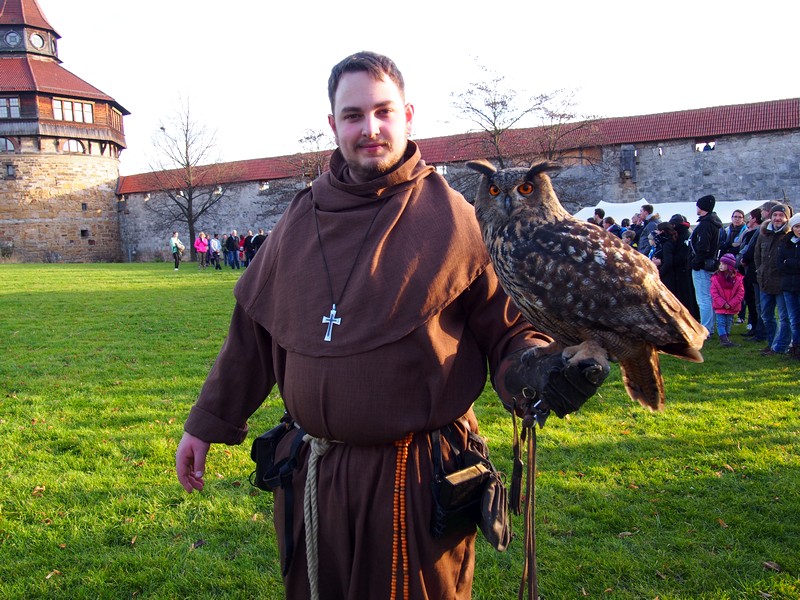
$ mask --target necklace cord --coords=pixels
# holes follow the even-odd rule
[[[373,216],[369,226],[367,229],[345,282],[338,300],[336,300],[334,294],[331,274],[328,265],[322,241],[316,206],[312,206],[318,241],[327,278],[331,299],[332,306],[338,305],[343,297],[348,284],[353,274],[359,258],[378,215],[385,204],[384,202],[379,207]]]

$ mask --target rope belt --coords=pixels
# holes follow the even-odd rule
[[[406,489],[408,450],[414,434],[409,434],[402,439],[395,442],[396,451],[396,463],[393,505],[393,535],[391,587],[391,600],[397,600],[397,593],[399,588],[404,599],[409,597],[409,561],[407,543],[407,528]],[[310,450],[304,496],[304,518],[307,566],[311,600],[319,600],[319,567],[318,544],[319,517],[318,510],[318,459],[325,455],[335,442],[327,439],[317,438],[305,433],[302,440],[309,443]],[[402,571],[402,581],[398,583],[398,571]]]
[[[329,450],[332,444],[330,440],[319,438],[306,434],[302,439],[309,443],[311,452],[308,461],[308,470],[305,484],[304,503],[304,518],[307,565],[311,596],[311,600],[319,600],[318,524],[319,526],[318,506],[317,469],[318,460]]]

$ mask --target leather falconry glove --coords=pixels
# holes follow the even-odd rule
[[[560,418],[578,410],[597,390],[605,380],[609,373],[609,367],[593,359],[587,359],[570,362],[563,357],[562,353],[543,355],[534,347],[515,353],[516,359],[504,374],[504,386],[514,405],[509,406],[507,398],[503,398],[504,405],[522,418],[525,425],[532,425],[532,418],[542,427],[551,410]]]

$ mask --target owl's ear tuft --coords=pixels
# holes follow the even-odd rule
[[[492,163],[485,159],[478,159],[480,160],[470,161],[466,163],[467,167],[480,173],[488,177],[496,173],[497,170]]]
[[[552,161],[542,161],[531,166],[531,167],[527,174],[529,178],[531,178],[541,173],[545,173],[549,171],[557,171],[562,169],[563,167],[560,163]]]

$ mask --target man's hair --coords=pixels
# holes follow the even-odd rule
[[[640,208],[652,216],[654,209],[653,205],[649,204],[645,204],[640,207]]]
[[[596,208],[594,211],[595,216],[596,215],[598,215],[602,218],[605,217],[605,213],[604,209],[600,208]]]
[[[402,98],[405,98],[403,77],[396,65],[390,58],[370,51],[361,51],[347,57],[334,66],[331,71],[328,82],[328,93],[332,114],[334,110],[334,99],[341,78],[345,73],[366,72],[376,81],[381,79],[385,76],[397,85]]]
[[[761,224],[763,221],[760,208],[757,208],[750,211],[749,215],[754,218],[755,218],[758,224]]]

